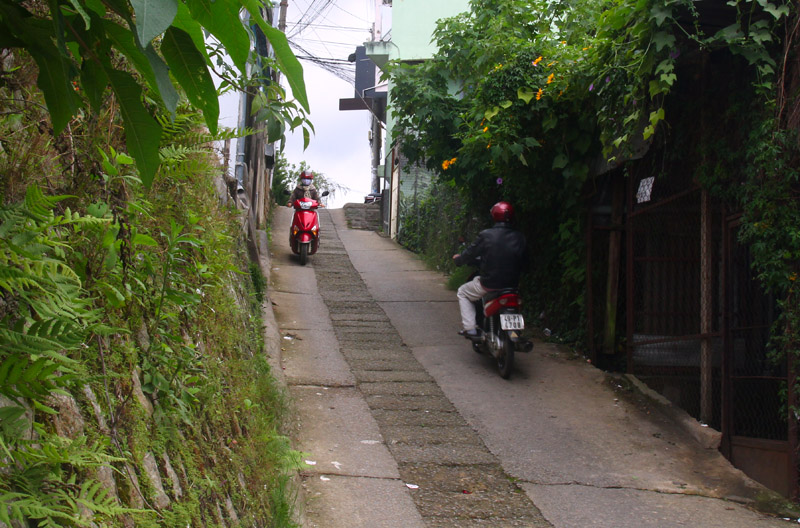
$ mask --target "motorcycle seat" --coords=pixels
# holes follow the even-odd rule
[[[511,294],[519,295],[518,289],[514,288],[507,288],[503,289],[495,290],[490,291],[484,295],[482,299],[484,303],[491,301],[504,295]]]

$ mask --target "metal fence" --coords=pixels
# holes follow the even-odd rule
[[[650,199],[643,202],[642,185],[658,187],[653,180],[640,180],[628,221],[629,254],[627,263],[628,287],[628,362],[630,371],[692,415],[719,429],[721,425],[721,380],[722,346],[720,300],[720,282],[722,259],[722,246],[718,228],[703,246],[702,233],[702,192],[697,187],[666,197],[662,196],[670,190],[652,191]],[[703,265],[712,268],[704,280]],[[718,208],[708,213],[721,218]]]
[[[791,379],[785,358],[771,356],[769,346],[771,330],[778,314],[776,300],[766,294],[754,276],[749,249],[738,242],[739,219],[699,187],[678,177],[631,177],[628,184],[624,243],[620,250],[625,262],[620,287],[625,289],[625,299],[619,301],[620,313],[624,314],[625,356],[628,371],[702,422],[723,432],[722,452],[752,477],[790,496],[796,489],[796,435],[790,434],[792,394],[788,389]],[[594,349],[602,338],[597,330],[606,306],[596,297],[608,295],[601,276],[609,271],[603,259],[609,258],[603,249],[614,227],[595,214],[590,223],[588,243],[590,252],[589,267]]]

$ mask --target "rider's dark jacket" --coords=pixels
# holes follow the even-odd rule
[[[290,197],[289,203],[293,204],[297,200],[305,197],[317,201],[321,200],[317,190],[312,183],[311,185],[307,186],[300,184],[297,185]]]
[[[517,288],[520,276],[528,264],[528,250],[524,235],[519,231],[513,228],[510,223],[498,222],[494,226],[479,233],[477,239],[455,259],[456,265],[468,265],[476,263],[479,259],[480,264],[479,275],[481,284],[487,289]]]

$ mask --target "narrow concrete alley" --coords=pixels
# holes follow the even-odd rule
[[[445,276],[428,270],[416,256],[374,232],[349,229],[342,210],[320,210],[323,243],[306,267],[288,249],[288,232],[292,210],[279,207],[272,228],[270,291],[280,345],[280,367],[293,407],[295,445],[309,465],[302,473],[301,511],[304,527],[560,527],[788,527],[787,521],[757,513],[750,506],[772,494],[733,468],[716,450],[705,448],[657,404],[630,389],[625,380],[610,377],[555,345],[539,343],[531,354],[520,354],[510,381],[501,379],[492,360],[472,352],[469,343],[457,336],[459,317],[454,292],[444,289]]]

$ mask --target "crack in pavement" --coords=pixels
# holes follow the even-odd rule
[[[619,485],[601,485],[575,481],[569,482],[537,482],[524,479],[516,479],[516,482],[535,486],[548,487],[580,487],[605,490],[619,490],[645,492],[662,495],[689,496],[704,498],[712,500],[723,500],[740,504],[747,505],[752,503],[746,499],[734,497],[721,497],[716,495],[705,493],[696,488],[682,490],[670,489],[647,488]]]
[[[413,355],[377,301],[371,297],[361,277],[352,264],[338,236],[338,230],[328,216],[327,225],[335,227],[327,231],[325,242],[315,256],[315,272],[320,296],[332,315],[332,325],[342,353],[356,380],[356,388],[362,393],[387,447],[397,463],[400,478],[409,488],[409,492],[426,525],[432,528],[463,528],[471,526],[520,527],[552,527],[525,493],[502,468],[496,456],[490,452],[480,437],[458,412],[439,387]],[[367,321],[381,325],[352,325]]]

